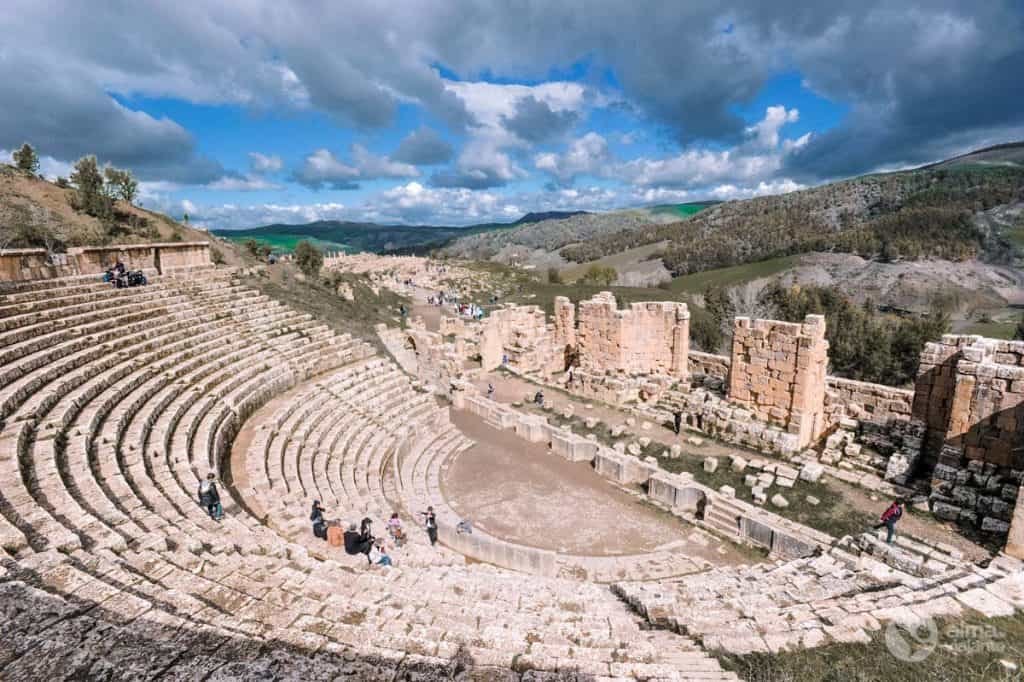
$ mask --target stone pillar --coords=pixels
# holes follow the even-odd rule
[[[497,318],[491,317],[486,321],[481,335],[480,346],[481,363],[483,371],[490,371],[496,369],[501,365],[503,350],[501,335],[497,325],[501,324]]]
[[[737,317],[734,321],[733,342],[728,385],[729,399],[750,409],[758,419],[783,428],[795,437],[797,447],[804,447],[817,438],[824,429],[824,406],[828,343],[825,339],[825,322],[823,316],[809,315],[802,324]]]
[[[676,309],[676,318],[672,333],[672,351],[670,371],[673,376],[683,380],[688,379],[689,333],[689,326],[690,314],[686,304],[680,304]]]

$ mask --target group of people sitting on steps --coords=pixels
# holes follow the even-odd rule
[[[338,521],[329,524],[324,514],[325,510],[318,500],[314,500],[310,517],[314,536],[324,540],[333,546],[343,546],[347,554],[355,556],[361,554],[365,555],[369,565],[391,566],[393,562],[387,550],[387,546],[383,537],[375,537],[372,531],[372,520],[368,517],[363,518],[360,524],[352,523],[343,532]],[[388,536],[396,548],[405,545],[407,537],[398,514],[394,511],[386,524]],[[432,547],[437,541],[437,525],[435,513],[432,506],[425,512],[420,512]]]
[[[106,269],[103,276],[103,281],[111,284],[116,288],[122,288],[146,285],[148,282],[142,270],[128,271],[123,262],[117,259],[114,265]]]

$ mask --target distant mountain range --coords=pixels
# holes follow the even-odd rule
[[[247,229],[222,229],[212,231],[217,235],[240,243],[250,239],[265,243],[278,250],[288,251],[305,238],[323,249],[385,253],[410,254],[423,253],[441,247],[456,238],[483,232],[507,229],[543,221],[563,219],[587,213],[583,211],[530,212],[511,223],[486,223],[464,226],[409,225],[343,221],[319,221],[302,224],[273,224]]]

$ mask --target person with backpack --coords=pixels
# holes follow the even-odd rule
[[[215,479],[215,474],[211,471],[204,480],[200,483],[198,491],[199,504],[205,508],[212,519],[219,522],[223,516],[223,512]]]
[[[320,500],[313,500],[312,509],[310,519],[314,536],[327,541],[327,524],[324,515],[324,510],[319,501]]]
[[[876,524],[872,529],[876,530],[886,526],[887,532],[886,544],[892,544],[896,523],[900,520],[903,514],[903,503],[902,499],[896,498],[880,517],[880,523]]]

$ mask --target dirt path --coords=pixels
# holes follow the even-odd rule
[[[675,552],[691,558],[701,558],[716,564],[740,562],[746,557],[729,545],[645,503],[597,475],[588,464],[571,462],[552,455],[544,445],[528,443],[510,432],[494,429],[469,412],[453,411],[453,422],[478,444],[457,457],[449,466],[442,484],[445,497],[463,516],[493,535],[520,544],[567,553],[594,556],[646,553],[671,543]]]

